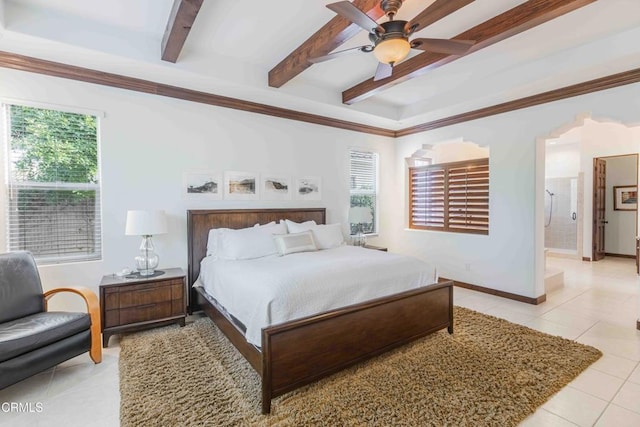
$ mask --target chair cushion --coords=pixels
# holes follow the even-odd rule
[[[17,251],[0,255],[0,323],[6,322],[36,313],[44,311],[44,301],[43,292],[39,275],[35,262],[31,253],[24,251]]]
[[[7,360],[89,329],[91,323],[89,315],[85,313],[69,312],[42,312],[4,323],[0,323],[0,362]]]

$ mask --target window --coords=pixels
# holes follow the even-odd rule
[[[488,158],[476,160],[409,168],[410,214],[410,228],[480,234],[489,234],[489,167]]]
[[[378,154],[364,151],[350,150],[350,207],[366,207],[370,209],[371,217],[371,221],[362,223],[362,231],[366,234],[370,234],[377,233],[377,194]],[[350,225],[351,235],[355,235],[358,231],[360,224],[352,223]]]
[[[40,264],[101,259],[100,193],[98,162],[97,118],[93,116],[17,105],[4,105],[5,121],[8,132],[7,196],[8,250],[30,250]]]

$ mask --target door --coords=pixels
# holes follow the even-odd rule
[[[606,176],[606,161],[599,158],[594,158],[593,185],[593,232],[592,241],[593,247],[592,260],[597,261],[605,258],[605,227],[606,223],[605,214]]]

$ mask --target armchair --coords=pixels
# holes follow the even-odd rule
[[[0,255],[0,389],[4,388],[85,352],[89,351],[91,359],[97,364],[101,362],[102,354],[100,339],[100,323],[99,304],[95,293],[86,288],[59,288],[43,292],[39,275],[34,259],[29,252],[19,251]],[[71,292],[81,296],[87,305],[87,313],[61,312],[47,312],[47,303],[50,298],[61,292]]]

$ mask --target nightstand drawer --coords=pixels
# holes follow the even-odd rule
[[[138,330],[174,322],[184,326],[186,315],[185,275],[183,270],[178,268],[165,270],[160,277],[118,278],[114,276],[104,276],[100,286],[100,298],[102,318],[103,345],[106,347],[110,336],[119,333]]]

